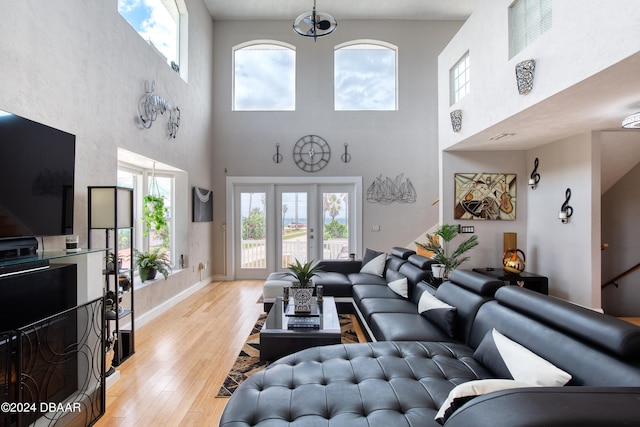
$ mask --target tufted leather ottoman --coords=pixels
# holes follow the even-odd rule
[[[308,426],[363,427],[440,426],[433,420],[436,412],[453,387],[466,381],[492,377],[489,371],[472,358],[473,350],[465,345],[455,343],[415,342],[375,342],[310,348],[280,359],[266,369],[252,376],[239,387],[230,399],[221,418],[220,426]]]

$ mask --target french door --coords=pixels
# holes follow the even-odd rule
[[[348,258],[350,253],[358,253],[360,248],[360,235],[361,187],[360,182],[357,178],[348,183],[333,183],[331,179],[326,182],[294,183],[287,180],[264,184],[249,184],[240,182],[233,184],[233,208],[230,214],[233,230],[231,242],[233,276],[238,279],[264,278],[273,271],[281,271],[297,260],[302,263],[319,259],[333,259]]]

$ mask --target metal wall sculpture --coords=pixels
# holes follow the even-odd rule
[[[491,220],[516,220],[516,174],[502,173],[456,173],[454,178],[455,182],[455,194],[454,219]]]
[[[366,196],[368,201],[372,203],[390,204],[394,202],[401,203],[412,203],[416,202],[417,196],[414,186],[408,178],[404,179],[404,174],[400,174],[393,181],[389,176],[383,179],[381,175],[375,179],[373,183],[368,187]]]

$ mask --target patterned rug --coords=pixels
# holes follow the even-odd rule
[[[259,333],[268,314],[262,314],[258,319],[225,380],[216,397],[230,397],[238,386],[249,377],[255,373],[265,368],[270,362],[260,361],[260,352]],[[339,314],[343,344],[352,343],[358,343],[358,338],[353,323],[353,315]]]

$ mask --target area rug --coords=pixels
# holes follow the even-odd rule
[[[225,380],[216,397],[230,397],[238,386],[253,374],[265,368],[269,362],[260,361],[260,352],[259,333],[268,314],[261,314],[258,319]],[[353,324],[354,320],[353,315],[340,314],[339,316],[341,327],[342,343],[345,344],[358,342],[357,334]]]

